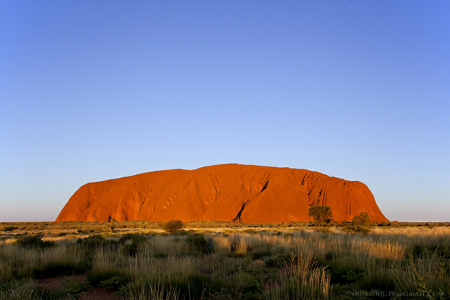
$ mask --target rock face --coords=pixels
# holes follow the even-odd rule
[[[262,223],[300,222],[309,221],[308,210],[310,205],[330,205],[334,221],[351,221],[352,217],[363,211],[368,212],[372,220],[377,222],[388,221],[380,211],[371,192],[366,185],[357,181],[348,181],[308,170],[232,164],[205,167],[192,171],[180,169],[145,173],[133,176],[85,184],[76,191],[60,213],[56,221],[93,221],[106,222],[112,220],[120,221],[133,220],[166,221],[176,219],[187,221],[201,220],[208,221],[226,221]]]

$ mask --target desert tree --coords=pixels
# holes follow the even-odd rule
[[[332,212],[330,206],[311,206],[308,211],[308,215],[314,219],[314,221],[321,225],[322,223],[331,221],[332,217]]]

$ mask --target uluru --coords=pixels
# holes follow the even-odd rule
[[[349,181],[309,170],[234,164],[225,164],[205,167],[194,170],[177,169],[144,173],[132,176],[85,184],[79,188],[69,200],[58,216],[55,222],[72,221],[105,222],[109,221],[144,220],[159,222],[177,219],[184,221],[229,221],[251,223],[307,222],[312,220],[308,215],[308,207],[324,205],[331,207],[334,221],[350,221],[356,215],[364,211],[368,213],[372,221],[377,222],[388,221],[379,208],[369,188],[359,181]]]

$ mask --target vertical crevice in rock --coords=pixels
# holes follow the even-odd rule
[[[265,184],[261,190],[257,195],[261,194],[267,187],[269,183],[269,179]]]
[[[244,202],[240,210],[236,216],[232,221],[233,222],[241,222],[241,216],[244,209],[249,203],[251,201],[257,196],[263,192],[267,187],[269,183],[269,180],[267,180],[267,181],[264,185],[261,190],[256,196],[251,199],[248,200]]]
[[[306,177],[308,176],[308,172],[306,172],[302,180],[301,185],[303,186],[305,182]]]
[[[247,205],[250,201],[251,200],[246,200],[248,201],[244,202],[240,210],[236,216],[232,221],[233,223],[236,222],[236,221],[241,222],[241,216],[242,212]]]

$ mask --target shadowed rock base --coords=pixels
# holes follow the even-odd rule
[[[233,164],[207,166],[196,170],[171,170],[150,172],[127,177],[86,184],[79,188],[61,211],[56,221],[93,221],[106,222],[112,220],[120,221],[133,220],[166,221],[176,219],[187,221],[203,220],[208,221],[228,221],[261,223],[302,222],[311,220],[307,213],[310,205],[330,205],[334,221],[350,221],[353,217],[363,211],[368,212],[372,220],[379,222],[388,221],[379,209],[371,192],[366,185],[357,181],[349,181],[302,169],[295,169]]]

